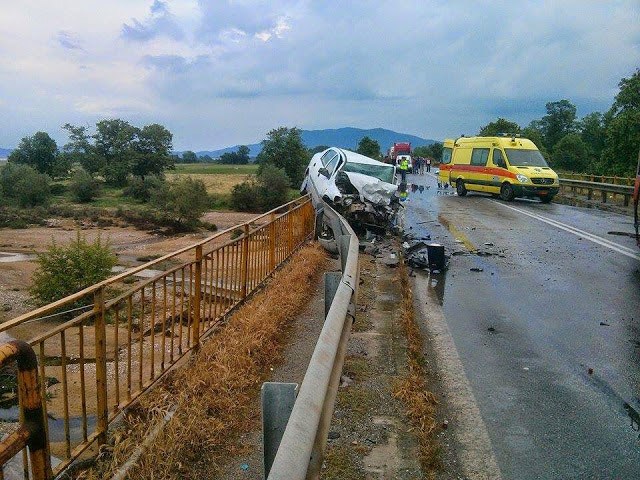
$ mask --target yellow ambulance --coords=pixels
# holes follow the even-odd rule
[[[539,198],[544,204],[550,202],[559,190],[558,176],[549,166],[533,142],[527,139],[511,135],[509,136],[483,137],[462,137],[455,140],[448,139],[443,142],[443,152],[438,177],[441,184],[449,184],[455,187],[459,196],[465,196],[469,191],[484,192],[499,196],[506,201],[510,201],[517,197]]]

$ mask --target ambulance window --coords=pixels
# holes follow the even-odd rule
[[[442,164],[447,164],[451,162],[452,149],[448,147],[443,148],[443,149],[441,161]]]
[[[502,152],[499,148],[494,148],[493,152],[493,156],[492,160],[494,165],[499,167],[506,168],[506,163],[503,157]]]
[[[485,166],[487,163],[489,155],[489,148],[474,148],[472,152],[471,165],[481,166]]]

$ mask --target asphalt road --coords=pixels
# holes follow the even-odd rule
[[[525,200],[508,203],[478,193],[462,198],[452,194],[452,189],[438,191],[434,177],[410,175],[406,211],[406,230],[418,237],[431,235],[432,240],[444,244],[451,257],[447,273],[432,276],[444,316],[486,428],[503,479],[640,479],[640,439],[638,429],[640,406],[640,251],[632,238],[607,234],[611,231],[632,231],[632,218],[601,211]],[[419,300],[428,293],[416,291]]]

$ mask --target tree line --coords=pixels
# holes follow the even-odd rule
[[[533,141],[551,165],[557,169],[574,172],[629,176],[635,175],[640,145],[640,69],[630,77],[622,79],[618,85],[620,89],[610,109],[604,113],[592,112],[578,120],[576,106],[566,99],[546,103],[546,115],[522,128],[515,122],[501,118],[482,127],[477,135],[492,136],[500,133],[511,134],[519,134]]]

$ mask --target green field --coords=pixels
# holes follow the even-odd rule
[[[234,165],[230,165],[207,163],[197,163],[193,164],[176,164],[174,173],[179,174],[207,174],[248,175],[257,173],[258,168],[258,164]]]

